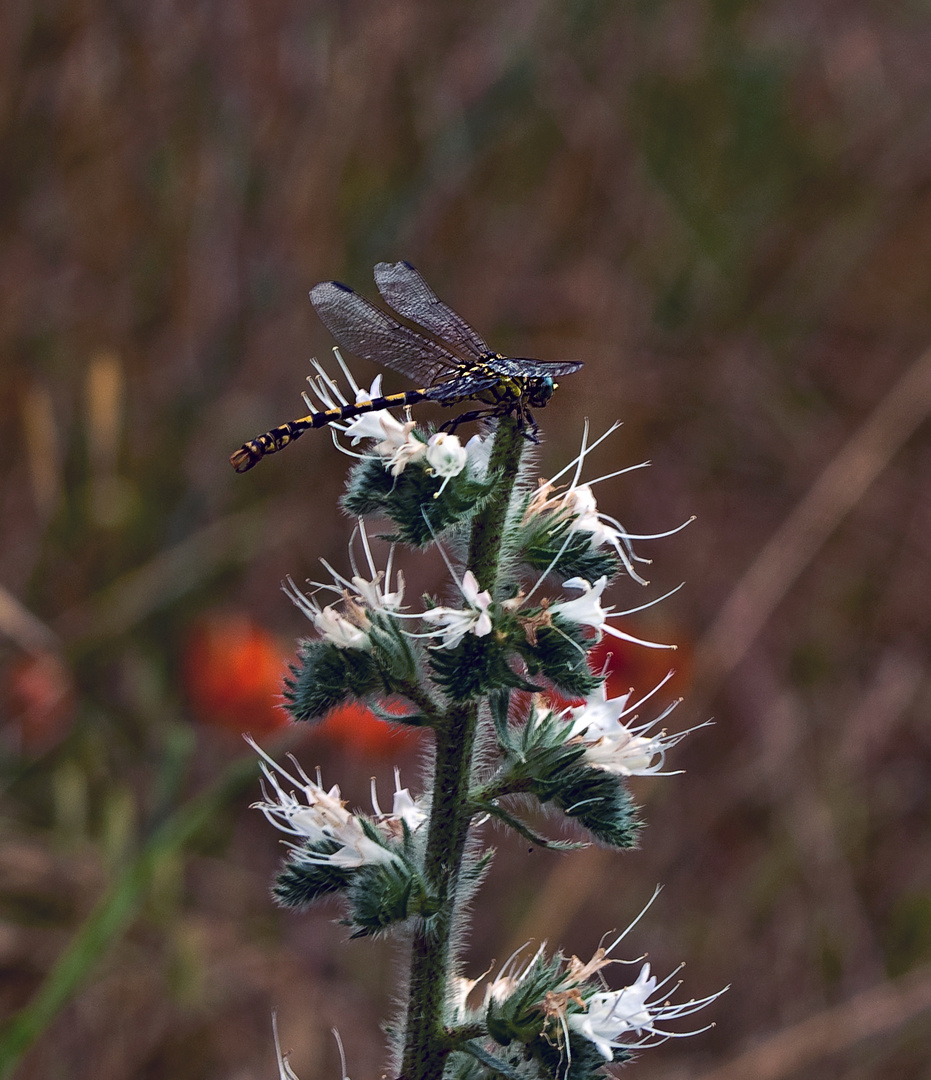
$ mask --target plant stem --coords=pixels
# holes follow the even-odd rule
[[[455,918],[457,886],[472,813],[468,796],[480,703],[471,701],[452,706],[436,731],[436,754],[431,812],[424,867],[427,884],[436,903],[437,913],[415,930],[412,938],[408,1009],[400,1080],[441,1080],[450,1044],[443,1027],[451,962],[451,939]],[[496,432],[488,470],[500,476],[491,499],[473,521],[467,564],[481,586],[494,594],[497,585],[504,529],[520,461],[524,439],[516,420],[503,418]]]
[[[409,1002],[402,1070],[404,1080],[440,1080],[449,1050],[443,1027],[456,887],[470,821],[467,795],[478,712],[477,703],[468,703],[450,711],[444,729],[437,730],[437,749],[434,779],[435,783],[424,870],[427,882],[438,908],[436,915],[414,933],[412,944]]]
[[[497,429],[488,468],[490,476],[500,470],[500,481],[491,500],[473,522],[468,558],[468,568],[472,570],[481,589],[486,589],[495,597],[501,558],[501,548],[507,516],[525,442],[523,434],[516,420],[509,417],[501,420]]]

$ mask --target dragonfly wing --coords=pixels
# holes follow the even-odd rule
[[[396,263],[379,262],[374,269],[375,281],[382,296],[391,307],[405,318],[425,328],[442,340],[478,360],[486,360],[491,353],[486,343],[466,321],[438,298],[419,272],[407,262],[400,261]]]
[[[424,395],[425,400],[437,401],[450,403],[470,398],[495,385],[500,381],[500,377],[494,372],[485,372],[466,375],[442,382],[430,388]]]
[[[496,357],[488,362],[503,376],[533,378],[557,377],[574,373],[582,368],[582,362],[576,361],[547,361],[536,359],[526,358]]]
[[[395,321],[349,287],[339,282],[331,281],[318,284],[310,292],[310,299],[318,315],[339,343],[350,352],[398,371],[425,387],[432,385],[439,377],[463,370],[463,362],[443,347]]]

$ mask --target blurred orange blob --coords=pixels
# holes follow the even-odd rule
[[[244,614],[215,614],[199,621],[193,626],[186,641],[182,667],[183,684],[192,709],[199,721],[238,735],[246,731],[258,737],[291,725],[291,718],[282,706],[282,691],[290,660],[275,636]],[[333,709],[321,722],[299,725],[305,732],[360,755],[389,756],[398,751],[411,734],[411,729],[388,725],[360,702],[351,702]],[[384,708],[392,712],[393,705],[389,702]],[[404,706],[397,706],[399,712],[407,711]]]
[[[410,741],[414,733],[413,729],[391,724],[379,718],[360,702],[351,702],[333,709],[315,730],[334,744],[355,752],[360,756],[370,756],[389,757],[395,754]],[[388,712],[395,710],[390,703],[383,706]],[[406,711],[399,707],[398,712]]]
[[[3,695],[7,719],[4,723],[4,733],[18,743],[18,749],[27,754],[38,754],[56,745],[68,731],[74,714],[74,696],[70,673],[59,656],[52,653],[39,653],[20,658],[6,672]]]
[[[685,695],[691,682],[691,646],[667,626],[658,640],[678,645],[675,650],[650,648],[606,636],[589,652],[589,662],[594,672],[600,673],[607,668],[607,689],[609,698],[623,695],[633,688],[638,697],[651,690],[672,670],[674,674],[661,691],[664,697],[675,698]]]
[[[290,719],[281,706],[283,680],[288,671],[288,662],[278,641],[268,630],[241,614],[216,614],[198,621],[191,629],[186,642],[182,662],[183,684],[190,704],[198,720],[238,735],[244,732],[260,735],[278,730],[290,724]]]
[[[680,639],[667,626],[661,640],[678,646],[675,650],[651,648],[606,636],[589,650],[588,659],[591,670],[596,674],[607,673],[605,687],[608,698],[620,697],[633,689],[635,700],[656,687],[671,670],[674,674],[663,687],[657,700],[666,702],[685,695],[691,682],[691,644]],[[556,710],[582,704],[581,699],[568,699],[553,689],[544,694],[548,704]],[[625,630],[639,636],[636,630],[625,624]]]

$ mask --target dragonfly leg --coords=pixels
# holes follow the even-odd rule
[[[539,427],[533,415],[529,409],[524,409],[521,418],[521,428],[526,438],[535,444],[539,444],[540,440],[538,436],[539,432]]]
[[[472,410],[461,414],[445,422],[441,425],[440,430],[453,433],[460,424],[497,416],[501,414],[495,409],[481,409],[479,410]]]

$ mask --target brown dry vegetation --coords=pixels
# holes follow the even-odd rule
[[[544,415],[543,474],[574,453],[586,415],[597,434],[617,417],[626,425],[591,466],[602,471],[650,457],[653,469],[602,486],[598,500],[634,531],[661,530],[697,513],[686,533],[652,546],[654,590],[688,584],[639,628],[680,640],[693,678],[679,722],[716,721],[674,754],[685,775],[636,784],[649,824],[639,853],[551,855],[502,838],[468,950],[472,976],[531,937],[589,956],[605,930],[627,924],[659,881],[667,887],[630,942],[665,972],[685,958],[685,992],[698,996],[732,984],[714,1008],[715,1030],[644,1055],[629,1073],[653,1080],[910,1080],[928,1076],[931,991],[929,648],[931,641],[931,63],[931,13],[926,2],[549,0],[440,5],[412,0],[191,0],[9,0],[0,7],[0,399],[7,447],[0,470],[0,668],[4,693],[0,957],[4,1016],[32,1000],[89,912],[166,820],[242,755],[238,741],[200,723],[182,679],[192,626],[207,612],[249,617],[287,641],[301,632],[300,617],[277,589],[284,575],[305,578],[320,555],[342,566],[350,525],[334,511],[346,464],[320,433],[242,477],[226,461],[243,439],[298,414],[307,358],[331,346],[305,297],[315,281],[337,276],[370,294],[374,262],[406,257],[500,349],[585,362]],[[300,918],[274,910],[265,893],[279,853],[272,832],[246,807],[256,788],[244,780],[225,793],[189,841],[163,845],[100,956],[18,1068],[24,1078],[255,1078],[275,1075],[268,1013],[277,1006],[284,1041],[303,1080],[340,1076],[329,1027],[340,1026],[354,1080],[382,1075],[381,1018],[390,1011],[396,958],[385,943],[343,943],[331,908]],[[389,778],[391,765],[335,741],[302,743],[301,758],[362,804],[372,772]],[[415,588],[443,589],[445,571],[427,563]],[[398,751],[413,783],[417,749]]]

